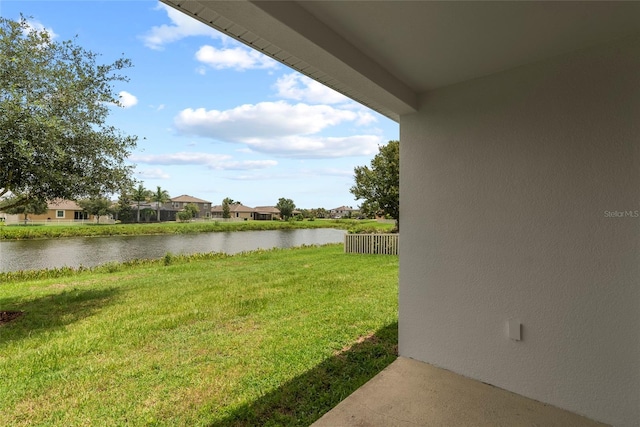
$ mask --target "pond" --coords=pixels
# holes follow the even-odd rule
[[[306,245],[317,245],[343,242],[345,231],[334,229],[298,229],[294,230],[282,230],[205,233],[174,235],[90,237],[11,241],[0,241],[0,272],[54,268],[66,266],[73,267],[90,267],[110,262],[121,262],[134,259],[151,259],[160,258],[169,252],[173,254],[187,254],[207,252],[222,252],[230,254],[260,249],[285,248]]]

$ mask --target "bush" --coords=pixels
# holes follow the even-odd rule
[[[173,261],[174,257],[170,252],[167,252],[164,257],[163,259],[164,261],[164,265],[167,266],[171,265]]]
[[[180,221],[185,222],[191,220],[192,218],[191,212],[187,211],[181,211],[179,212],[178,213],[178,218]]]
[[[101,271],[103,270],[109,273],[114,273],[122,270],[123,265],[122,263],[114,262],[108,262],[97,268],[96,267],[96,271]]]

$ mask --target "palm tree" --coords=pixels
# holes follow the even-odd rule
[[[137,222],[140,223],[140,206],[141,202],[148,201],[151,196],[150,190],[145,189],[143,185],[139,184],[137,188],[133,190],[133,192],[131,196],[132,200],[137,202]]]
[[[156,202],[157,212],[157,221],[160,222],[160,205],[168,201],[170,197],[167,191],[160,188],[162,187],[158,186],[157,185],[157,190],[153,193],[152,198],[151,196],[152,201]]]

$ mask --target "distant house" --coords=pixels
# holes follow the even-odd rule
[[[254,208],[249,207],[238,203],[229,204],[229,211],[231,219],[244,219],[242,220],[254,219]],[[223,210],[222,205],[216,205],[211,208],[211,218],[223,218]]]
[[[29,219],[33,221],[62,220],[93,220],[95,216],[87,214],[75,201],[58,199],[57,200],[49,201],[47,204],[48,211],[44,214],[36,215],[29,214]]]
[[[140,210],[140,222],[157,222],[157,206],[156,202],[151,201],[149,202],[141,202],[139,206],[137,202],[132,203],[131,206],[133,212],[134,222],[137,215],[138,207]],[[174,208],[169,202],[164,204],[160,205],[160,221],[176,221],[177,213],[182,209]]]
[[[172,198],[164,205],[168,205],[175,210],[182,210],[188,204],[195,204],[198,208],[198,213],[195,218],[207,218],[211,217],[211,202],[191,196],[187,195],[182,195],[177,197]]]
[[[27,214],[28,221],[39,222],[64,222],[83,221],[96,222],[96,217],[85,212],[75,201],[58,199],[47,202],[47,212],[43,214]],[[15,215],[4,213],[0,213],[0,221],[10,224],[24,221],[24,215]],[[103,222],[105,217],[101,216],[101,222]]]
[[[330,217],[333,218],[337,219],[345,217],[351,217],[352,212],[354,212],[353,208],[349,206],[340,206],[342,207],[335,208],[330,210]]]
[[[280,218],[280,213],[279,209],[273,206],[261,206],[259,207],[255,207],[254,219],[259,220],[272,220]]]
[[[213,205],[211,208],[211,217],[212,219],[216,219],[223,218],[223,210],[222,205]]]
[[[232,204],[228,207],[230,208],[230,213],[233,218],[250,219],[254,219],[254,208],[249,207],[241,204]]]

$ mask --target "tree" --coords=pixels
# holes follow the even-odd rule
[[[105,216],[111,212],[111,207],[112,203],[108,198],[100,197],[90,198],[86,199],[78,200],[78,205],[86,212],[90,215],[94,215],[97,219],[98,225],[100,221],[100,216]]]
[[[198,207],[195,203],[189,203],[184,207],[184,211],[188,212],[190,214],[191,218],[193,218],[197,217],[200,211]]]
[[[131,194],[131,199],[137,203],[137,211],[136,222],[140,223],[140,206],[141,202],[145,202],[149,200],[152,194],[150,190],[145,189],[143,185],[139,183],[138,187],[133,190]]]
[[[159,222],[160,220],[160,205],[168,201],[170,197],[167,191],[160,188],[162,187],[158,186],[157,185],[157,190],[152,194],[151,199],[152,201],[156,202],[157,221]]]
[[[182,210],[184,211],[182,211],[178,212],[177,215],[178,219],[183,222],[189,221],[192,219],[191,212]]]
[[[318,218],[325,218],[329,216],[329,215],[328,211],[324,208],[318,208],[316,209],[315,210],[315,216]]]
[[[369,167],[363,166],[355,168],[355,184],[350,190],[357,200],[363,200],[360,209],[363,215],[381,214],[388,215],[396,221],[396,229],[399,230],[399,174],[400,170],[399,159],[399,141],[390,141],[385,146],[379,146],[379,153],[373,158]]]
[[[280,198],[275,207],[279,209],[281,217],[285,220],[291,217],[292,214],[295,209],[295,205],[292,199]]]
[[[199,209],[196,204],[192,203],[187,203],[189,204],[185,205],[184,210],[178,213],[178,218],[182,221],[188,221],[195,217],[196,217],[199,212]]]
[[[48,209],[47,202],[37,199],[27,199],[26,203],[18,204],[13,204],[13,207],[3,209],[3,212],[10,214],[24,215],[24,222],[26,226],[29,214],[33,214],[37,215],[46,213]],[[14,196],[7,198],[8,204],[12,206],[11,200],[12,198],[21,197],[19,196]]]
[[[359,207],[362,216],[368,219],[372,219],[379,215],[385,215],[380,208],[378,202],[374,200],[368,201],[370,200],[364,200]]]
[[[106,123],[111,105],[121,105],[113,84],[128,81],[119,71],[131,67],[130,60],[122,58],[110,64],[100,65],[96,63],[97,54],[82,48],[73,41],[55,42],[45,30],[34,30],[23,16],[18,22],[0,17],[0,157],[0,197],[11,193],[17,196],[0,201],[0,210],[30,203],[34,200],[72,199],[114,193],[131,182],[132,166],[126,164],[127,157],[136,144],[136,137],[123,135],[120,131]]]
[[[228,219],[231,218],[230,211],[230,205],[235,203],[233,199],[226,197],[228,198],[223,199],[222,203],[223,217],[224,219]]]
[[[118,202],[114,210],[115,219],[124,222],[132,222],[133,218],[133,210],[131,206],[133,201],[131,197],[131,191],[122,191],[118,200]]]
[[[308,209],[300,209],[300,215],[304,218],[310,218],[314,217],[315,218],[314,212],[312,210]]]

